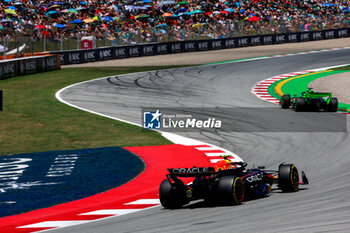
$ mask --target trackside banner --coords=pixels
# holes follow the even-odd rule
[[[252,46],[277,44],[288,43],[311,41],[348,37],[350,36],[350,28],[343,28],[339,29],[335,29],[318,31],[279,34],[247,36],[221,39],[205,40],[181,41],[175,42],[155,43],[127,46],[107,47],[95,49],[83,50],[62,51],[58,52],[50,52],[53,54],[60,54],[62,65],[76,64],[115,59],[121,59],[125,58],[146,56],[178,53],[200,51],[216,50],[220,49],[233,48]]]
[[[37,73],[43,72],[60,69],[60,61],[59,57],[54,55],[49,56],[33,57],[26,58],[22,58],[7,60],[0,61],[0,80],[14,77],[22,75]]]
[[[119,186],[131,180],[144,170],[144,162],[132,153],[122,148],[116,147],[110,147],[104,148],[77,150],[47,152],[6,156],[0,156],[0,217],[13,215],[29,211],[75,200],[90,196]]]

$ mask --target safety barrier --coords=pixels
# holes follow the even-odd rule
[[[44,72],[60,69],[60,60],[59,55],[50,55],[46,56],[42,56],[25,58],[19,58],[0,61],[0,80],[14,77],[22,75]]]
[[[266,45],[287,43],[312,41],[348,37],[350,36],[350,28],[342,28],[340,29],[335,29],[318,31],[302,32],[279,34],[261,35],[227,38],[222,39],[204,40],[181,41],[173,42],[155,43],[126,46],[107,47],[94,49],[50,52],[52,54],[61,54],[61,65],[78,64],[106,60],[155,55],[179,53],[188,52],[203,51],[251,46]]]

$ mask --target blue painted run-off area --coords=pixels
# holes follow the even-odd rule
[[[119,186],[131,180],[144,170],[144,164],[142,160],[130,152],[120,147],[110,147],[106,148],[102,148],[78,150],[58,151],[16,155],[0,157],[0,217],[18,214],[29,211],[75,200],[90,196]]]

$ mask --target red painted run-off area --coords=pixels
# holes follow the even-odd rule
[[[34,232],[51,228],[17,228],[17,227],[49,221],[64,221],[95,220],[111,216],[113,215],[80,215],[92,211],[107,209],[133,209],[137,208],[142,209],[154,206],[157,204],[127,205],[125,204],[141,199],[154,199],[158,198],[158,190],[160,182],[164,179],[167,172],[167,168],[176,167],[211,166],[210,159],[204,153],[205,151],[196,149],[195,146],[188,146],[173,144],[173,145],[138,147],[130,147],[126,149],[138,155],[145,162],[146,166],[145,170],[133,180],[117,188],[93,196],[67,203],[62,204],[17,215],[8,217],[0,218],[0,233],[23,232]]]

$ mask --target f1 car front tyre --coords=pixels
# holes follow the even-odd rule
[[[164,208],[170,209],[174,209],[181,208],[185,203],[185,187],[183,183],[181,185],[173,186],[170,183],[167,179],[166,179],[162,181],[162,182],[159,189],[159,197],[161,204]]]
[[[295,98],[295,102],[293,106],[293,107],[296,112],[305,111],[306,107],[306,104],[304,98],[298,97],[299,98]]]
[[[218,196],[219,200],[223,202],[223,204],[236,205],[240,204],[243,200],[244,196],[244,188],[242,180],[238,177],[234,176],[224,176],[220,178],[218,185]]]
[[[282,109],[287,109],[289,108],[291,103],[291,99],[290,95],[283,95],[281,99],[280,98],[280,103],[278,104],[280,104]]]
[[[299,176],[298,171],[295,165],[291,164],[282,164],[279,166],[278,177],[278,187],[284,192],[293,192],[298,191],[299,185]]]
[[[338,102],[337,98],[331,98],[331,99],[327,107],[327,111],[330,112],[336,112],[338,108]]]

